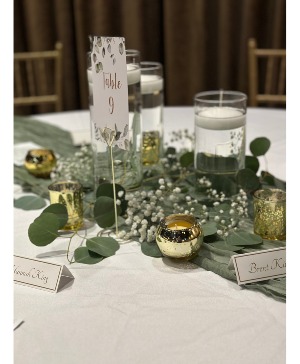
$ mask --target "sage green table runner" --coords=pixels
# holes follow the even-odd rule
[[[46,123],[33,119],[15,116],[14,119],[14,142],[15,144],[27,142],[33,142],[41,146],[46,149],[52,149],[56,155],[65,156],[72,156],[78,148],[76,148],[73,144],[71,136],[69,132]],[[15,183],[23,186],[25,190],[31,191],[45,198],[48,198],[48,191],[47,187],[51,183],[51,179],[45,179],[37,178],[29,174],[23,166],[19,167],[14,165],[14,177]]]
[[[14,117],[14,144],[30,141],[40,145],[45,148],[51,149],[57,154],[64,157],[72,156],[78,148],[73,145],[72,139],[70,133],[57,127],[50,125],[46,123],[24,117]],[[215,248],[212,244],[204,243],[199,253],[198,257],[193,260],[194,263],[205,269],[213,272],[229,280],[236,282],[235,271],[228,268],[228,264],[232,255],[237,253]],[[15,183],[20,185],[25,189],[48,199],[48,191],[47,187],[51,183],[51,179],[43,179],[37,178],[29,174],[24,167],[20,167],[14,166],[14,175]],[[249,284],[242,286],[246,289],[256,290],[261,292],[278,300],[286,301],[286,278],[275,279]],[[280,242],[264,241],[259,249],[267,249],[285,246],[285,242]],[[245,253],[253,251],[253,249],[245,249],[241,252]]]

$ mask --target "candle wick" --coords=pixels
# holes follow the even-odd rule
[[[223,89],[220,90],[219,104],[220,108],[222,106],[223,98]]]
[[[178,227],[176,223],[175,224],[175,229],[179,230],[178,229]]]

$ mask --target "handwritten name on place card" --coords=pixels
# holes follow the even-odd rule
[[[272,249],[258,251],[250,253],[236,255],[232,256],[232,259],[237,277],[237,281],[239,285],[275,278],[282,277],[286,275],[286,248],[278,248]]]
[[[52,292],[57,292],[59,287],[62,274],[64,272],[66,277],[70,278],[74,278],[65,266],[24,257],[14,255],[14,281],[15,283],[41,289]]]

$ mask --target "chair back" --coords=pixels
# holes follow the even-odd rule
[[[51,104],[55,106],[55,111],[62,111],[62,54],[63,46],[61,42],[57,42],[54,50],[44,51],[24,52],[14,53],[14,107],[25,106],[29,106],[45,104]]]
[[[248,42],[248,64],[249,70],[248,74],[249,76],[249,106],[260,106],[264,105],[269,106],[279,105],[286,106],[286,49],[261,49],[257,48],[257,43],[254,38],[250,38]]]

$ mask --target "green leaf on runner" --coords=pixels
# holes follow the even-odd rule
[[[14,200],[14,207],[17,208],[29,211],[30,210],[37,210],[42,208],[46,206],[46,202],[42,197],[36,196],[24,196]]]
[[[39,246],[45,246],[49,244],[55,240],[59,236],[58,232],[59,226],[59,222],[58,218],[55,214],[51,213],[43,213],[30,224],[28,231],[28,236],[30,240],[34,245]]]
[[[250,144],[250,150],[253,155],[257,157],[257,156],[261,156],[266,154],[270,147],[271,143],[269,139],[265,137],[261,137],[254,139]]]
[[[89,265],[98,263],[105,258],[101,256],[96,253],[89,251],[87,247],[80,247],[74,250],[74,258],[77,263],[89,264]]]
[[[59,221],[59,229],[61,229],[67,224],[68,218],[68,214],[66,206],[62,204],[56,203],[54,204],[50,204],[42,213],[42,214],[47,213],[52,213],[56,215]]]
[[[151,257],[158,258],[163,257],[163,255],[160,250],[156,242],[152,242],[150,243],[146,242],[142,242],[141,245],[141,250],[143,253],[144,254]]]
[[[97,198],[97,199],[94,206],[94,217],[98,225],[103,228],[112,227],[115,223],[115,217],[114,200],[109,197],[104,196]],[[121,210],[120,206],[117,206],[117,214],[119,215],[121,211]]]
[[[104,257],[108,257],[114,255],[119,248],[120,246],[118,242],[114,239],[110,237],[92,237],[94,238],[90,238],[86,241],[86,245],[88,249],[88,250],[96,253]]]
[[[263,239],[259,236],[251,233],[241,231],[239,232],[231,232],[226,238],[227,243],[230,245],[238,246],[242,246],[244,247],[254,245],[258,245],[263,243]]]

